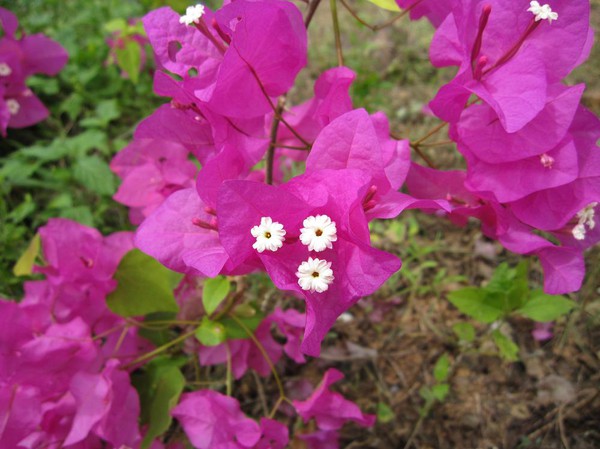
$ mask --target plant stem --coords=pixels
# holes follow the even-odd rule
[[[269,147],[267,152],[266,169],[266,183],[271,186],[273,182],[274,156],[280,119],[285,103],[285,99],[282,95],[279,99],[277,107],[275,111],[270,133],[270,140]]]
[[[337,9],[337,0],[330,0],[330,5],[332,17],[335,38],[335,42],[338,62],[338,66],[344,66],[344,60],[342,46],[341,41],[341,37],[339,25]]]
[[[412,143],[412,145],[417,146],[418,146],[422,143],[427,140],[441,130],[449,124],[446,122],[442,122],[433,128],[424,136],[416,141]]]
[[[309,26],[320,3],[322,1],[320,0],[313,0],[310,2],[309,9],[307,15],[305,19],[305,27],[307,30]]]
[[[306,151],[310,151],[310,147],[305,147],[286,145],[276,143],[275,146],[275,148],[289,149],[293,150]]]
[[[261,353],[268,365],[273,375],[279,391],[280,396],[271,413],[274,414],[282,401],[288,401],[285,395],[285,392],[280,378],[271,359],[266,351],[264,347],[249,328],[238,318],[233,314],[229,314],[229,317],[233,320],[242,328],[257,347]]]
[[[227,396],[231,396],[232,394],[232,357],[230,348],[228,342],[225,342],[225,346],[227,355],[226,378],[226,392]]]
[[[346,0],[340,0],[342,4],[346,9],[354,18],[356,20],[363,25],[373,31],[378,31],[392,25],[401,18],[408,14],[411,10],[417,6],[422,0],[416,2],[412,5],[387,21],[377,25],[372,25],[367,22],[358,15],[357,11],[352,8],[347,2]]]
[[[173,340],[139,357],[123,366],[123,368],[128,368],[148,359],[153,357],[163,352],[173,346],[185,340],[191,336],[195,334],[195,330],[181,335]]]
[[[417,153],[426,163],[429,167],[435,169],[437,168],[435,164],[421,149],[419,145],[413,144],[411,143],[410,145],[412,149],[414,149]]]

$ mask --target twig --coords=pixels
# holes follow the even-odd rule
[[[274,156],[280,119],[285,103],[285,99],[283,96],[279,98],[277,107],[275,111],[271,128],[270,135],[270,141],[267,153],[266,166],[266,183],[272,186],[273,182]]]
[[[229,317],[237,323],[246,333],[251,340],[252,340],[259,350],[264,358],[270,369],[277,385],[280,397],[279,398],[272,410],[270,416],[274,414],[277,410],[281,402],[285,401],[290,402],[285,395],[285,392],[280,378],[271,359],[266,350],[262,344],[256,337],[252,331],[238,318],[233,314],[229,314]]]
[[[287,145],[276,143],[275,146],[275,148],[289,149],[293,150],[306,151],[310,151],[311,148],[309,147],[303,147],[297,146]]]
[[[408,8],[404,10],[397,15],[386,21],[381,24],[376,25],[372,25],[367,22],[359,16],[357,12],[344,0],[340,0],[342,4],[346,9],[357,21],[371,30],[375,32],[390,26],[392,25],[401,18],[408,14],[411,10],[417,6],[422,0],[416,2]]]
[[[305,28],[309,29],[308,28],[320,3],[322,1],[320,0],[313,0],[310,2],[309,9],[307,15],[305,19]]]
[[[455,142],[451,140],[442,140],[444,141],[439,141],[427,144],[427,143],[420,144],[419,146],[422,147],[435,147],[447,145],[452,144]]]
[[[183,334],[171,341],[139,357],[123,366],[123,369],[126,369],[139,363],[155,356],[163,352],[169,348],[185,340],[194,334],[196,330]]]
[[[226,392],[227,396],[231,396],[232,394],[232,357],[230,348],[228,342],[225,342],[226,354],[227,354],[226,377]]]
[[[339,25],[337,9],[337,0],[330,0],[330,5],[332,17],[334,31],[336,51],[337,55],[338,62],[338,66],[344,66],[344,60],[342,47],[341,40],[341,35]]]
[[[426,162],[429,167],[435,169],[437,168],[434,162],[421,150],[420,146],[411,143],[410,145],[412,149],[414,149],[421,158]]]
[[[418,146],[422,143],[427,140],[441,130],[449,124],[446,122],[442,122],[433,128],[424,136],[411,144],[417,146]]]
[[[252,370],[252,372],[257,388],[258,395],[260,400],[263,411],[264,416],[269,416],[269,413],[265,395],[264,389],[261,381],[260,378],[256,372],[256,371]]]
[[[564,449],[570,449],[570,446],[567,439],[565,429],[563,415],[563,410],[565,406],[566,405],[561,405],[563,406],[559,407],[558,414],[558,423],[561,441],[564,447]]]
[[[415,437],[419,431],[425,418],[425,414],[421,414],[419,418],[404,447],[404,449],[408,449],[412,444]]]

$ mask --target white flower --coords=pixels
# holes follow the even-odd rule
[[[530,8],[526,11],[532,12],[535,16],[535,21],[546,20],[550,23],[554,20],[558,20],[558,13],[552,11],[551,7],[548,4],[540,5],[538,1],[530,1]]]
[[[12,70],[8,64],[4,63],[0,63],[0,76],[7,76],[11,75],[12,71]]]
[[[337,241],[336,228],[336,224],[326,215],[319,215],[315,216],[310,216],[303,221],[303,226],[300,237],[301,242],[309,247],[309,251],[321,252],[328,248],[331,249],[333,242]]]
[[[179,21],[181,24],[190,25],[194,23],[198,23],[200,18],[204,15],[205,11],[205,7],[201,4],[196,5],[187,7],[185,14],[181,16]]]
[[[8,110],[11,115],[17,115],[20,109],[20,104],[14,99],[7,99],[6,101],[6,105]]]
[[[254,226],[251,230],[251,234],[256,238],[256,242],[252,246],[260,253],[266,250],[275,251],[282,247],[286,232],[283,228],[283,224],[272,221],[271,217],[262,217],[261,220],[260,225]]]
[[[322,293],[326,291],[334,279],[333,272],[331,268],[331,263],[321,259],[308,257],[309,259],[301,264],[298,268],[296,275],[298,278],[298,283],[302,289],[306,291]]]
[[[578,223],[574,226],[572,230],[572,234],[576,240],[584,240],[586,235],[586,225],[589,230],[593,230],[596,226],[595,219],[595,212],[594,208],[599,204],[596,202],[592,202],[587,206],[579,212],[577,213]]]

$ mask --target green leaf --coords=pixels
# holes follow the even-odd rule
[[[437,361],[434,367],[433,372],[435,380],[439,383],[446,381],[449,373],[450,361],[447,353],[444,353]]]
[[[204,317],[200,325],[196,330],[195,334],[196,338],[200,341],[200,343],[206,346],[216,346],[224,342],[227,337],[225,327],[221,323],[209,320],[207,317]]]
[[[227,296],[229,292],[231,284],[227,278],[223,276],[218,276],[212,279],[208,279],[204,282],[202,300],[207,315],[212,315],[213,313]]]
[[[29,244],[26,250],[20,257],[14,266],[13,271],[14,276],[23,276],[30,275],[32,271],[35,260],[39,253],[40,249],[40,235],[36,234]]]
[[[73,174],[76,180],[89,190],[101,195],[111,196],[115,191],[115,184],[114,175],[106,162],[97,156],[88,156],[77,159],[73,167]]]
[[[118,18],[111,20],[104,25],[104,28],[107,32],[112,33],[117,31],[121,31],[128,27],[127,21],[125,19],[121,18]]]
[[[227,339],[245,339],[249,338],[248,334],[244,328],[239,325],[236,321],[231,318],[226,317],[220,320],[224,327],[226,331]],[[242,322],[251,332],[254,332],[263,320],[264,318],[264,314],[258,311],[255,316],[246,318],[238,317],[238,320]]]
[[[498,330],[496,330],[492,333],[492,337],[499,351],[502,358],[508,361],[513,362],[519,360],[518,353],[519,349],[517,345],[508,337]]]
[[[120,117],[121,114],[117,100],[112,99],[110,100],[104,100],[99,102],[95,112],[95,116],[86,118],[80,121],[80,125],[87,127],[96,127],[105,128],[113,120]]]
[[[163,326],[151,327],[142,327],[138,328],[138,335],[150,341],[157,347],[167,344],[177,336],[174,332],[167,324]],[[162,321],[164,322],[176,320],[177,313],[172,312],[155,312],[157,313],[146,314],[144,322],[146,323],[154,321]]]
[[[245,318],[249,318],[254,317],[257,313],[257,311],[252,305],[245,303],[236,307],[233,311],[236,317]]]
[[[475,329],[472,324],[465,322],[460,322],[462,323],[457,323],[452,326],[453,330],[461,342],[462,341],[469,343],[473,342],[475,338],[476,334]]]
[[[140,73],[141,55],[141,49],[138,43],[131,39],[125,39],[122,48],[118,47],[115,50],[117,65],[128,75],[130,80],[135,84],[138,82]]]
[[[76,206],[74,207],[67,207],[63,208],[58,212],[58,216],[62,218],[67,218],[82,224],[92,227],[95,225],[93,215],[90,208],[87,206]]]
[[[431,389],[431,394],[433,398],[440,402],[443,402],[446,398],[449,392],[449,385],[447,384],[437,384],[439,385],[434,385]]]
[[[182,364],[177,360],[160,358],[150,363],[146,372],[134,381],[140,395],[142,415],[142,422],[148,424],[148,429],[141,445],[142,449],[148,448],[154,439],[167,431],[171,424],[172,420],[170,413],[171,409],[177,404],[185,385],[185,379],[178,367]]]
[[[113,278],[118,282],[117,289],[107,296],[107,305],[115,313],[123,317],[140,316],[155,312],[178,312],[178,307],[173,296],[173,289],[181,276],[167,269],[154,259],[138,250],[134,249],[126,254],[121,261]]]
[[[422,398],[428,403],[433,402],[434,398],[432,392],[430,388],[426,386],[424,386],[419,389],[419,393]]]
[[[562,296],[547,295],[540,290],[537,290],[532,293],[531,299],[522,307],[515,312],[518,314],[524,316],[538,322],[548,322],[553,321],[571,311],[575,306],[574,302]]]
[[[472,287],[469,287],[451,292],[448,297],[449,301],[463,313],[470,316],[483,323],[492,323],[504,315],[504,311],[499,305],[497,300],[490,295],[483,289]]]
[[[396,0],[367,0],[370,2],[374,4],[383,9],[390,11],[396,11],[396,12],[400,11],[400,9],[395,1]]]
[[[377,403],[377,421],[381,423],[389,423],[395,419],[395,415],[393,411],[389,406],[382,402]]]

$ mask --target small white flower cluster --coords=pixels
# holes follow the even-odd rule
[[[540,5],[538,1],[530,1],[530,8],[526,11],[531,12],[535,15],[535,21],[546,20],[551,24],[553,20],[558,20],[558,13],[552,11],[551,7],[548,4]]]
[[[328,215],[308,216],[303,222],[303,226],[300,230],[300,240],[304,246],[308,246],[309,251],[321,252],[333,248],[333,242],[337,241],[337,230],[336,225]],[[298,283],[303,290],[321,293],[327,290],[334,279],[331,263],[321,259],[309,257],[307,261],[302,262],[297,271]],[[262,217],[259,225],[252,228],[251,233],[256,240],[252,247],[261,253],[267,250],[275,252],[282,247],[285,239],[286,231],[281,223],[273,221],[271,217]]]
[[[8,76],[12,74],[12,70],[9,65],[3,62],[1,63],[0,64],[0,76]]]
[[[256,242],[252,246],[260,253],[264,252],[265,250],[276,251],[283,246],[284,237],[286,233],[281,223],[275,222],[269,217],[262,217],[260,225],[252,227],[251,232],[252,236],[256,238]]]
[[[199,23],[200,18],[205,14],[205,8],[202,4],[198,4],[194,6],[187,7],[185,14],[180,17],[179,22],[186,25],[191,25],[194,23]]]
[[[586,236],[586,225],[589,230],[593,230],[596,224],[595,221],[595,213],[594,208],[599,204],[596,202],[592,202],[587,206],[579,212],[577,214],[578,224],[572,228],[572,233],[575,239],[580,240],[584,240]]]

